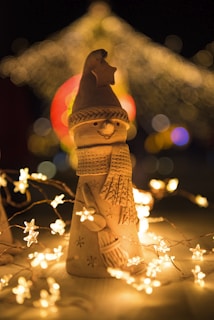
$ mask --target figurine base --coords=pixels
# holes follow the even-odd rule
[[[66,262],[66,268],[68,273],[72,276],[87,278],[110,278],[112,277],[108,271],[107,270],[107,269],[102,266],[100,268],[96,267],[96,272],[94,271],[89,272],[89,271],[84,269],[80,267],[79,263],[75,264],[75,260],[73,259],[68,259]],[[143,262],[138,265],[134,265],[126,268],[125,269],[121,268],[121,271],[127,272],[131,273],[129,274],[135,276],[141,275],[145,272],[146,268],[146,266],[144,262]]]

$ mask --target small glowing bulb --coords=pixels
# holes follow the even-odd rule
[[[14,181],[13,183],[15,187],[14,186],[14,191],[15,193],[20,192],[21,194],[25,194],[26,193],[26,189],[27,189],[29,185],[28,184],[26,181]]]
[[[12,277],[12,274],[7,274],[3,276],[0,278],[0,292],[4,287],[8,286],[9,282]]]
[[[40,180],[44,181],[47,180],[47,176],[41,173],[32,173],[31,175],[31,179],[32,178],[36,180]]]
[[[64,199],[64,194],[60,194],[60,195],[55,196],[54,200],[51,202],[51,206],[54,208],[56,208],[59,204],[63,204],[64,202],[63,197]]]
[[[201,267],[198,265],[197,264],[193,270],[192,268],[192,272],[194,276],[194,282],[198,285],[202,287],[204,287],[205,283],[204,279],[206,275],[201,271]]]
[[[51,232],[52,234],[56,234],[59,233],[59,235],[63,235],[65,232],[65,224],[63,220],[59,219],[58,219],[54,222],[56,223],[52,223],[50,224]]]
[[[138,283],[134,283],[133,286],[134,287],[139,291],[140,291],[144,290],[146,294],[152,294],[153,290],[153,287],[159,287],[160,285],[160,281],[156,280],[152,280],[152,279],[148,277],[146,278],[141,278],[141,280],[139,284]]]
[[[27,242],[27,247],[29,247],[34,243],[38,243],[37,236],[38,238],[39,232],[34,231],[30,231],[28,236],[24,237],[23,240]]]
[[[86,220],[93,221],[94,219],[93,214],[95,213],[95,209],[93,208],[86,209],[84,206],[82,211],[80,211],[76,212],[76,215],[79,215],[81,217],[80,220],[82,222],[84,222]]]
[[[35,219],[31,219],[31,220],[30,222],[24,221],[25,226],[26,226],[24,230],[24,233],[30,232],[35,230],[39,228],[39,227],[35,225]]]
[[[152,188],[156,190],[164,189],[165,187],[165,183],[161,180],[151,179],[149,183]]]
[[[26,182],[29,177],[29,168],[23,168],[25,169],[20,169],[20,173],[19,178],[20,181],[25,181]]]
[[[154,260],[150,261],[147,267],[146,275],[149,277],[154,278],[157,276],[157,273],[161,272],[160,264],[160,260],[158,259],[152,259]]]
[[[205,249],[201,249],[199,244],[197,244],[195,248],[190,248],[190,250],[193,254],[192,255],[192,259],[195,260],[201,261],[203,260],[203,256],[205,252],[206,254],[206,250]]]
[[[175,179],[170,179],[167,184],[166,186],[166,190],[171,193],[172,192],[173,192],[177,189],[178,183],[179,182],[177,178],[173,178]]]
[[[127,266],[138,265],[143,261],[142,257],[138,256],[134,256],[136,257],[130,258],[128,259]]]
[[[121,279],[126,280],[130,277],[130,273],[125,271],[123,271],[120,269],[108,267],[107,270],[108,272],[111,276],[116,278],[117,279]]]
[[[12,289],[12,292],[16,295],[16,299],[17,303],[22,304],[23,304],[25,299],[29,299],[31,298],[30,289],[31,285],[32,287],[32,282],[29,280],[27,280],[23,277],[19,277],[18,280],[18,285]]]
[[[134,202],[139,205],[143,205],[151,207],[152,205],[153,207],[154,200],[151,193],[147,191],[141,190],[138,189],[134,187],[133,190]]]
[[[165,253],[171,250],[170,249],[169,247],[168,247],[163,239],[161,239],[159,243],[159,245],[154,245],[155,250],[158,252]]]
[[[198,206],[203,207],[208,207],[209,203],[208,204],[207,198],[200,196],[202,195],[198,195],[196,196],[195,197],[195,201]]]

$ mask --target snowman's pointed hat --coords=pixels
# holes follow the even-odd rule
[[[69,127],[73,128],[81,124],[97,120],[112,119],[118,120],[124,122],[128,129],[129,123],[127,112],[122,107],[118,99],[112,90],[109,84],[114,84],[114,75],[116,68],[109,65],[106,61],[107,52],[103,49],[99,49],[91,52],[87,57],[85,62],[78,92],[73,105],[72,113],[69,117]]]

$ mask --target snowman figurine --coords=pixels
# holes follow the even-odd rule
[[[69,117],[69,128],[75,143],[78,161],[77,174],[79,176],[71,223],[69,244],[67,256],[66,267],[69,274],[82,277],[101,278],[109,277],[108,267],[120,269],[134,274],[141,273],[145,267],[142,249],[142,245],[139,241],[137,227],[138,220],[133,198],[132,181],[132,169],[129,149],[126,141],[129,124],[127,113],[122,107],[118,99],[112,90],[110,85],[114,84],[114,75],[116,68],[109,65],[106,60],[107,52],[103,49],[97,49],[88,55],[85,62],[78,92],[73,105],[72,113]],[[138,264],[131,262],[138,260]]]

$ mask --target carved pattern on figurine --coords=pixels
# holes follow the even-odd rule
[[[79,237],[76,241],[76,246],[79,246],[81,249],[82,245],[83,247],[85,243],[84,238],[84,237],[79,236]]]
[[[87,258],[87,265],[93,268],[97,266],[97,258],[92,256],[92,255],[88,257]]]

